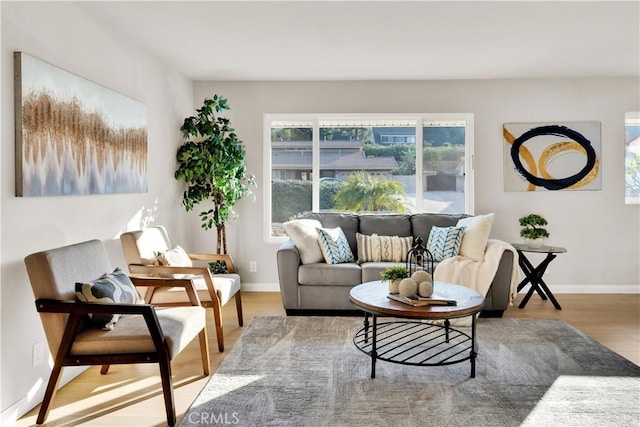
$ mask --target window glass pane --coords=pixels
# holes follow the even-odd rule
[[[302,212],[311,211],[312,207],[312,141],[313,129],[308,123],[282,122],[272,122],[271,127],[271,236],[285,236],[282,224]]]
[[[630,112],[625,114],[625,200],[627,204],[640,204],[640,112]]]
[[[465,213],[465,144],[466,122],[462,120],[424,120],[423,125],[423,211],[428,212],[459,213]]]
[[[409,198],[408,192],[415,181],[415,122],[386,120],[338,120],[334,121],[321,121],[319,130],[320,142],[320,210],[334,210],[359,212],[372,211],[407,212],[415,210],[415,189],[413,189],[413,199]]]

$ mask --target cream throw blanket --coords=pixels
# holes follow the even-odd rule
[[[457,256],[445,259],[438,264],[434,273],[434,280],[462,285],[469,288],[474,289],[485,297],[495,276],[500,261],[504,251],[510,251],[514,254],[510,287],[510,303],[517,293],[518,275],[518,255],[516,250],[509,244],[500,240],[488,239],[483,261],[476,261],[470,258],[461,256]],[[451,322],[452,325],[459,326],[471,326],[471,317],[465,317]]]

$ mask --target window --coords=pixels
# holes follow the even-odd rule
[[[265,115],[265,170],[270,170],[271,182],[264,185],[267,216],[266,220],[269,237],[285,236],[282,224],[302,212],[331,210],[360,212],[367,211],[472,213],[471,166],[473,116],[469,114],[425,114],[412,116],[382,115],[365,116],[343,115],[329,116],[292,114],[288,115]]]

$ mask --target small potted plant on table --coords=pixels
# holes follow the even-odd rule
[[[396,295],[399,291],[399,284],[402,279],[409,277],[409,269],[405,266],[401,265],[397,265],[386,269],[380,274],[382,281],[387,281],[389,288],[389,292]]]
[[[548,225],[547,220],[540,215],[536,214],[530,214],[520,218],[519,223],[521,227],[520,236],[524,238],[527,245],[532,248],[538,248],[542,247],[544,243],[544,239],[549,237],[548,231],[542,227]]]

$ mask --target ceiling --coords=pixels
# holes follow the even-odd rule
[[[548,2],[374,1],[353,1],[208,1],[78,2],[99,24],[109,27],[137,45],[149,51],[171,67],[193,80],[400,80],[601,77],[640,76],[640,1],[614,2]]]

